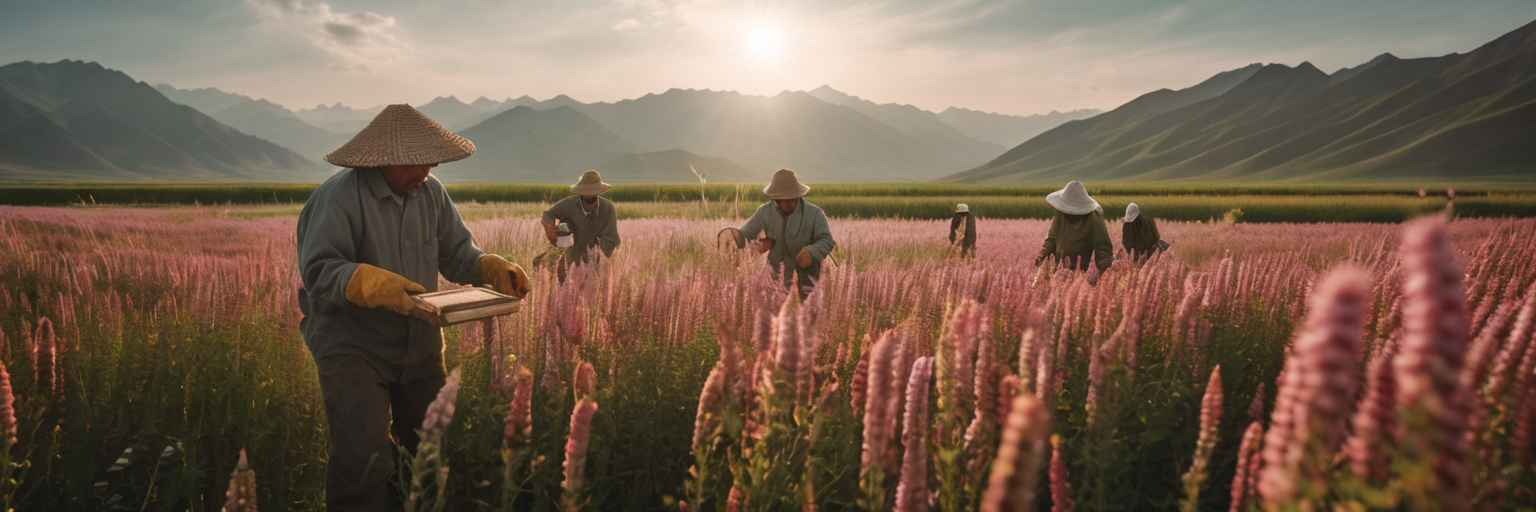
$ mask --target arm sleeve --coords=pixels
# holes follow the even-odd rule
[[[617,218],[616,211],[610,206],[609,214],[604,219],[603,226],[598,238],[601,249],[605,256],[611,256],[613,250],[617,248],[621,242],[617,227]]]
[[[1122,224],[1122,248],[1128,251],[1132,249],[1132,244],[1135,238],[1133,232],[1133,224],[1130,222],[1126,222]]]
[[[552,226],[558,225],[558,211],[564,199],[556,202],[543,212],[541,220],[542,224]]]
[[[481,284],[478,269],[479,260],[485,254],[474,242],[472,234],[464,223],[460,214],[444,189],[439,198],[440,202],[437,227],[438,243],[438,262],[439,272],[450,281],[464,285]]]
[[[1047,235],[1035,260],[1035,264],[1039,265],[1048,257],[1054,254],[1056,250],[1057,237],[1059,233],[1060,217],[1059,215],[1052,219]]]
[[[835,242],[830,231],[829,223],[824,212],[817,210],[811,243],[807,246],[808,252],[815,260],[823,260],[835,247]]]
[[[310,296],[337,303],[346,303],[345,290],[358,265],[356,261],[356,248],[353,241],[353,229],[360,229],[361,219],[348,213],[341,202],[318,197],[306,205],[301,213],[297,229],[298,264],[303,287]]]
[[[1160,233],[1155,223],[1155,219],[1148,217],[1146,220],[1148,226],[1150,230],[1151,236],[1154,242],[1162,239],[1161,238]]]
[[[762,210],[761,208],[753,214],[739,229],[744,239],[750,241],[757,239],[763,229],[763,221],[761,217]]]
[[[1114,257],[1110,238],[1105,221],[1100,217],[1097,221],[1092,224],[1093,228],[1095,259],[1100,270],[1104,270],[1112,265]]]
[[[958,217],[954,217],[951,221],[949,231],[949,240],[952,244],[955,240],[955,230],[959,227],[959,223],[961,219]]]

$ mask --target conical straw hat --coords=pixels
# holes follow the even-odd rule
[[[386,107],[361,131],[345,144],[325,157],[325,161],[340,167],[365,168],[392,165],[420,165],[444,163],[463,159],[473,154],[476,148],[472,142],[446,129],[407,104],[394,104]]]
[[[810,191],[810,187],[800,183],[795,173],[788,169],[779,169],[773,176],[769,185],[765,187],[764,194],[773,200],[801,198]]]
[[[1138,205],[1134,203],[1130,203],[1127,207],[1126,212],[1124,219],[1125,222],[1131,222],[1135,220],[1139,215],[1139,209]]]
[[[611,185],[603,182],[599,173],[594,170],[589,170],[584,172],[577,183],[571,187],[572,193],[576,195],[598,195],[603,193],[610,189]]]
[[[1046,201],[1061,212],[1074,215],[1082,215],[1097,211],[1103,212],[1101,206],[1088,195],[1085,188],[1080,181],[1072,181],[1061,190],[1051,193],[1046,197]]]

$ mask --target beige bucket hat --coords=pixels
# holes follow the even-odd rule
[[[472,142],[446,129],[417,110],[406,104],[393,104],[386,107],[366,127],[340,148],[325,156],[325,161],[340,167],[365,168],[392,165],[420,165],[446,163],[463,159],[473,154],[476,148]]]
[[[576,195],[599,195],[610,189],[611,185],[603,182],[599,173],[594,170],[589,170],[584,172],[577,183],[571,187],[572,193]]]
[[[769,185],[764,188],[763,193],[773,200],[801,198],[809,192],[810,187],[800,183],[795,173],[788,169],[779,169],[773,176]]]
[[[1074,215],[1082,215],[1097,211],[1102,212],[1101,206],[1089,196],[1081,181],[1072,181],[1061,190],[1050,193],[1046,198],[1047,202],[1061,212]]]

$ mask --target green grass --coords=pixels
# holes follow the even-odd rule
[[[1108,218],[1118,218],[1127,203],[1137,202],[1147,214],[1161,219],[1195,221],[1223,218],[1231,210],[1241,210],[1240,222],[1397,222],[1445,208],[1444,189],[1420,199],[1417,187],[1378,185],[1145,185],[1094,185],[1088,188],[1104,207]],[[980,216],[991,218],[1049,218],[1053,212],[1043,199],[1054,187],[902,184],[817,184],[808,198],[833,217],[947,219],[956,203],[966,203]],[[290,184],[215,185],[205,184],[49,184],[0,186],[0,204],[39,206],[78,205],[274,205],[280,208],[233,212],[238,216],[293,215],[313,191],[314,185]],[[699,218],[737,215],[748,216],[766,199],[755,185],[710,185],[703,188],[710,200],[707,211],[699,203],[699,185],[620,185],[604,195],[618,203],[623,218],[678,217]],[[570,194],[565,185],[447,185],[450,194],[468,217],[535,215],[549,203]],[[1536,189],[1514,188],[1460,189],[1454,211],[1464,217],[1536,216]]]

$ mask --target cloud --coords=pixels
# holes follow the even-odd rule
[[[393,62],[411,51],[411,47],[395,34],[396,21],[394,17],[370,12],[340,13],[333,11],[328,3],[305,0],[246,0],[246,2],[271,20],[307,36],[316,47],[332,55],[335,59],[326,67],[337,70],[369,72],[376,66]]]

